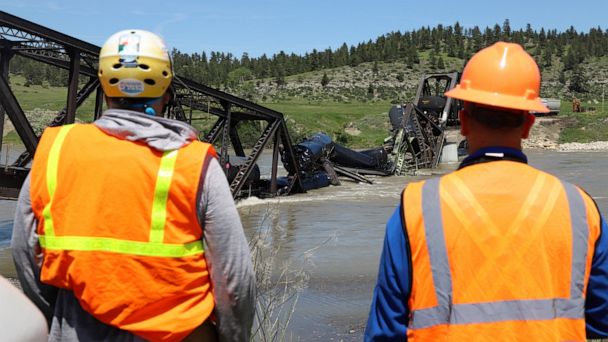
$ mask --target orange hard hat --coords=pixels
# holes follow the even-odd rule
[[[539,96],[540,88],[540,71],[534,59],[518,44],[502,42],[497,42],[491,46],[483,49],[474,55],[466,65],[459,84],[451,90],[444,94],[449,97],[475,103],[504,108],[528,111],[549,112],[548,108],[542,104]]]

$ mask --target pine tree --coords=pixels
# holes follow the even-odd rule
[[[437,60],[437,68],[441,70],[444,70],[445,68],[444,60],[443,60],[442,56],[439,56]]]
[[[283,69],[284,68],[278,68],[276,71],[275,78],[275,82],[278,87],[281,87],[286,84],[285,79],[285,73]]]
[[[551,50],[549,49],[545,49],[542,60],[542,66],[546,67],[550,67],[552,64],[552,57]]]
[[[465,51],[465,47],[464,42],[458,46],[458,50],[457,57],[461,59],[465,59],[466,55]]]
[[[472,50],[475,52],[479,51],[483,46],[483,41],[481,32],[478,26],[475,26],[472,31]]]
[[[456,57],[457,53],[456,54],[456,49],[454,40],[451,37],[447,43],[446,48],[447,55],[450,57]]]
[[[527,40],[533,39],[534,35],[534,32],[530,23],[527,23],[525,33],[526,39],[529,39]]]
[[[353,67],[357,66],[360,62],[359,56],[355,47],[353,46],[350,47],[349,58],[349,64],[352,68]]]
[[[568,50],[568,51],[563,59],[564,66],[564,70],[572,70],[575,66],[577,63],[577,58],[575,57],[575,53],[572,48]]]
[[[502,32],[502,40],[507,41],[511,41],[511,30],[510,23],[509,19],[505,19],[504,23],[503,21]]]
[[[568,88],[571,92],[582,93],[588,92],[588,81],[585,74],[583,69],[577,64],[573,69]]]
[[[370,83],[367,90],[367,93],[370,98],[374,96],[375,92],[375,89],[372,83]]]
[[[437,60],[434,49],[433,51],[432,49],[429,55],[429,68],[433,70],[437,68]]]
[[[499,41],[501,39],[502,35],[502,31],[501,27],[497,24],[494,25],[493,34],[493,42]]]
[[[407,61],[408,68],[412,69],[413,68],[415,64],[419,64],[420,61],[417,50],[416,50],[415,46],[412,45],[408,50]]]
[[[321,80],[321,84],[324,88],[329,84],[330,80],[326,72],[324,72]]]
[[[34,61],[28,60],[26,64],[24,64],[23,73],[24,78],[25,77],[26,81],[24,85],[26,86],[37,85],[42,85],[43,79],[43,73],[40,72],[40,68],[45,66],[44,64]]]
[[[562,86],[566,85],[566,81],[565,74],[564,70],[562,69],[559,74],[558,76],[558,80]]]

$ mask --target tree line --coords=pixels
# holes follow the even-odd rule
[[[560,77],[561,82],[566,71],[570,71],[573,76],[581,77],[580,63],[591,57],[608,56],[608,30],[603,30],[599,27],[593,28],[586,32],[578,32],[572,27],[562,32],[552,29],[535,29],[529,24],[524,28],[516,30],[511,28],[509,20],[505,20],[502,25],[497,24],[492,27],[481,28],[477,26],[465,28],[457,22],[449,26],[440,25],[404,32],[398,31],[387,33],[372,40],[349,46],[345,42],[337,49],[313,50],[304,54],[286,53],[282,51],[271,56],[264,54],[258,57],[250,57],[246,52],[239,58],[230,53],[212,51],[208,53],[185,53],[173,48],[171,52],[176,73],[211,86],[233,88],[249,80],[271,78],[279,85],[285,82],[286,76],[350,65],[355,66],[365,62],[401,62],[411,68],[420,63],[422,53],[428,52],[428,61],[431,68],[443,69],[445,56],[462,59],[464,63],[473,53],[499,40],[520,43],[533,55],[541,68],[551,67],[556,60],[562,63]],[[11,72],[24,75],[27,86],[46,83],[55,86],[67,84],[67,72],[50,66],[41,67],[40,63],[16,56],[11,62]],[[575,86],[572,91],[585,91]]]

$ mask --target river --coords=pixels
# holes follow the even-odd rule
[[[281,230],[274,240],[281,245],[278,260],[279,265],[290,261],[293,268],[302,268],[309,273],[308,286],[301,292],[288,333],[294,340],[345,341],[361,341],[376,276],[379,257],[383,241],[385,222],[394,210],[403,186],[407,183],[424,177],[379,177],[373,179],[375,184],[371,185],[343,181],[342,186],[326,188],[288,197],[267,200],[249,199],[239,202],[238,206],[247,236],[252,237],[261,227],[279,223]],[[585,188],[594,198],[604,216],[608,213],[608,152],[581,152],[527,151],[531,165],[552,173]],[[10,201],[0,201],[0,275],[13,276],[14,272],[7,248],[9,242],[15,203]],[[269,155],[265,154],[261,160],[261,165],[268,165]],[[269,211],[275,214],[270,220],[263,220]],[[268,166],[261,166],[262,174],[268,173]]]

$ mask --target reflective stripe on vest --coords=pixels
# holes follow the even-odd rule
[[[166,208],[171,182],[179,150],[165,151],[162,156],[156,182],[152,207],[149,241],[145,242],[101,237],[67,236],[56,236],[51,209],[57,184],[58,169],[61,147],[66,137],[73,125],[63,125],[59,131],[50,148],[46,170],[46,180],[49,197],[49,201],[45,206],[43,211],[44,227],[44,235],[40,235],[39,240],[42,248],[57,250],[93,251],[100,251],[147,256],[170,257],[183,257],[204,253],[202,241],[196,241],[184,244],[171,244],[163,243],[165,226],[167,214]]]
[[[448,257],[441,210],[440,187],[440,178],[434,178],[425,182],[422,191],[422,207],[424,222],[424,227],[434,286],[438,305],[434,307],[412,311],[408,327],[412,329],[422,329],[444,324],[468,324],[520,320],[543,320],[559,318],[584,319],[584,304],[583,291],[589,229],[587,224],[586,209],[583,199],[576,187],[566,182],[562,182],[568,201],[570,212],[572,232],[572,266],[570,299],[559,298],[536,300],[515,300],[460,304],[453,304],[453,298],[452,279]]]

